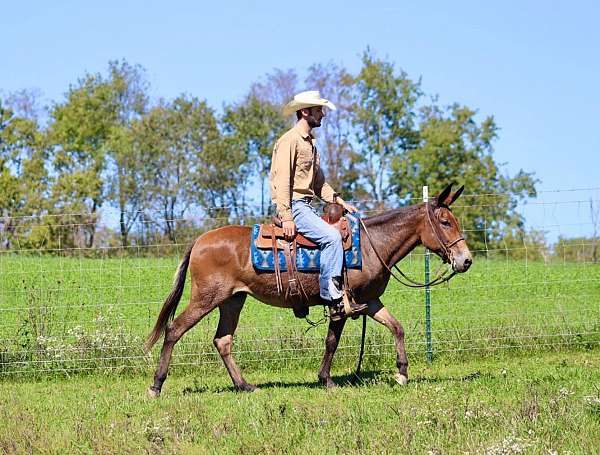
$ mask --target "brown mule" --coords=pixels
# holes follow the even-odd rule
[[[269,305],[291,309],[291,303],[280,301],[273,273],[255,272],[251,262],[250,251],[251,228],[244,226],[226,226],[206,233],[199,237],[187,251],[176,273],[173,288],[163,305],[154,328],[144,346],[148,352],[164,332],[164,341],[153,384],[148,390],[149,396],[158,397],[166,378],[174,346],[180,338],[206,315],[218,306],[220,313],[218,327],[213,341],[236,388],[245,391],[254,391],[256,387],[246,382],[231,354],[233,339],[245,298],[248,294]],[[367,240],[361,227],[362,270],[348,270],[349,283],[357,302],[368,303],[366,314],[390,329],[395,338],[398,371],[394,377],[399,383],[406,384],[408,364],[404,343],[404,332],[400,323],[389,313],[380,300],[390,278],[389,266],[397,263],[418,245],[422,244],[451,264],[454,272],[466,272],[472,263],[472,256],[462,236],[458,222],[449,208],[462,192],[463,187],[453,194],[450,185],[431,202],[393,210],[363,220],[372,241]],[[346,319],[330,321],[325,343],[325,352],[318,377],[328,387],[334,386],[330,373],[331,362],[339,342]],[[318,273],[298,273],[309,299],[309,305],[323,305],[319,295]],[[188,267],[191,275],[191,293],[189,305],[170,323],[174,316],[184,288]]]

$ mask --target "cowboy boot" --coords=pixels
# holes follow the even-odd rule
[[[343,317],[351,316],[355,320],[361,313],[367,309],[368,305],[365,303],[360,304],[356,303],[349,290],[345,289],[342,289],[342,277],[333,277],[332,280],[337,289],[342,293],[342,297],[337,299],[332,299],[330,307],[330,318],[333,320],[337,320],[341,319],[340,314],[343,313]]]
[[[338,321],[342,319],[346,318],[347,315],[344,306],[343,298],[339,298],[337,299],[333,299],[328,301],[329,309],[329,316],[331,321]]]
[[[368,303],[357,303],[349,291],[343,289],[343,294],[342,298],[344,310],[345,314],[353,319],[357,319],[361,313],[363,313],[368,307]]]

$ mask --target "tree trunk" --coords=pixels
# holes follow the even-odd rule
[[[125,217],[125,213],[123,209],[124,208],[121,208],[120,217],[120,223],[121,243],[123,248],[126,248],[128,245],[128,230],[126,224]]]

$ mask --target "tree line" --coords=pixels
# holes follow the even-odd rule
[[[499,129],[492,116],[480,116],[476,110],[461,104],[441,105],[436,96],[424,93],[420,79],[411,79],[405,71],[368,49],[362,54],[359,71],[353,72],[335,63],[316,63],[308,68],[302,80],[297,71],[276,69],[250,85],[244,98],[216,109],[199,96],[183,94],[173,99],[151,99],[144,68],[122,60],[109,62],[106,73],[88,73],[70,85],[63,99],[39,109],[34,92],[22,91],[0,98],[0,237],[2,248],[47,250],[110,245],[122,247],[174,242],[220,224],[248,222],[266,217],[270,209],[268,178],[272,148],[277,138],[294,123],[282,115],[281,108],[297,91],[316,88],[337,105],[316,132],[327,181],[347,199],[355,201],[366,213],[419,201],[423,184],[434,193],[450,182],[464,185],[472,197],[468,206],[456,209],[474,251],[525,239],[524,218],[517,210],[519,201],[536,195],[534,174],[523,171],[509,176],[492,156]],[[100,222],[110,208],[116,214],[109,230]]]

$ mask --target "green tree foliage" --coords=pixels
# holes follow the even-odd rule
[[[360,175],[356,164],[360,162],[361,155],[354,150],[351,139],[352,127],[351,123],[352,101],[352,89],[354,82],[352,75],[344,68],[332,62],[325,64],[315,64],[309,67],[305,86],[320,90],[322,94],[332,101],[338,108],[334,111],[328,110],[326,119],[316,134],[323,163],[328,181],[343,197],[350,198],[356,197],[357,185]]]
[[[260,186],[260,215],[266,215],[270,202],[268,180],[273,146],[276,141],[289,127],[282,115],[279,107],[250,93],[242,102],[236,105],[226,106],[222,121],[222,125],[226,138],[224,153],[229,155],[230,165],[235,165],[236,161],[240,166],[240,172],[235,175],[231,175],[227,178],[237,177],[242,191],[242,196],[246,194],[246,188],[254,171]],[[246,200],[242,200],[244,208]]]
[[[396,184],[390,181],[389,175],[393,161],[404,158],[406,151],[415,147],[418,139],[416,128],[416,118],[415,106],[421,95],[420,82],[411,81],[404,71],[396,72],[393,64],[384,60],[376,58],[371,51],[367,49],[362,58],[363,66],[352,82],[354,87],[352,103],[349,107],[358,153],[356,165],[360,186],[355,189],[360,197],[366,196],[371,198],[377,206],[383,206],[393,201]]]
[[[225,106],[220,115],[200,98],[184,94],[172,100],[150,100],[144,70],[123,60],[109,62],[107,74],[86,74],[68,89],[65,99],[49,108],[47,123],[41,122],[32,95],[23,93],[0,105],[0,207],[3,247],[12,248],[17,237],[20,245],[46,249],[88,247],[98,243],[114,245],[118,238],[122,246],[153,241],[177,243],[200,226],[181,222],[194,211],[202,213],[210,220],[203,228],[266,215],[270,204],[267,181],[274,142],[294,121],[281,115],[281,107],[301,89],[318,89],[338,106],[338,111],[329,112],[321,128],[315,131],[328,182],[348,199],[363,201],[362,209],[392,207],[421,200],[421,186],[428,185],[433,193],[450,182],[464,184],[467,190],[456,210],[473,250],[524,251],[528,258],[534,249],[546,260],[544,233],[524,231],[524,220],[518,211],[519,202],[536,195],[534,175],[521,171],[510,177],[495,160],[493,155],[498,129],[492,117],[481,118],[475,110],[456,104],[445,107],[423,93],[420,80],[411,80],[405,72],[368,49],[362,56],[360,69],[354,74],[334,63],[311,65],[300,89],[297,71],[276,69],[251,85],[248,92],[240,101]],[[118,210],[118,219],[105,219],[117,228],[117,235],[102,225],[100,238],[95,242],[99,218],[109,205]],[[37,227],[24,221],[27,214],[36,217]]]
[[[434,191],[450,182],[461,182],[472,196],[462,198],[461,208],[456,210],[466,231],[471,248],[476,250],[494,249],[503,246],[500,242],[504,236],[509,236],[518,243],[524,241],[524,220],[517,210],[518,203],[525,198],[535,196],[535,181],[532,175],[521,171],[514,178],[504,174],[493,158],[493,142],[497,135],[497,128],[491,116],[478,123],[475,117],[477,112],[462,106],[454,105],[444,109],[434,105],[423,107],[420,112],[418,139],[414,146],[404,154],[393,158],[390,182],[405,198],[417,200],[421,197],[423,185],[427,185]]]
[[[596,263],[600,262],[600,259],[598,255],[598,249],[599,241],[597,237],[583,237],[567,238],[560,236],[553,249],[555,257],[564,261],[587,262]]]
[[[553,251],[549,248],[545,233],[539,230],[533,229],[527,231],[523,230],[514,230],[509,232],[500,239],[496,241],[493,253],[491,257],[501,255],[515,259],[531,261],[539,261],[548,262],[552,259]],[[485,254],[490,254],[488,249]],[[471,242],[469,239],[469,245],[471,248]]]
[[[109,74],[108,85],[111,89],[117,111],[117,115],[108,137],[105,145],[108,161],[108,198],[113,206],[119,210],[119,231],[121,239],[121,246],[126,247],[129,243],[129,233],[144,208],[145,192],[144,167],[146,163],[142,160],[139,149],[135,148],[133,124],[143,116],[147,110],[148,104],[148,84],[145,78],[143,69],[139,66],[132,66],[124,61],[119,62],[115,61],[109,63]]]
[[[147,87],[141,67],[129,65],[126,61],[110,61],[107,77],[97,74],[88,74],[71,87],[64,102],[55,105],[51,111],[51,121],[48,132],[49,139],[54,151],[53,169],[56,174],[56,182],[53,188],[54,211],[61,214],[69,214],[67,219],[59,222],[81,224],[81,233],[71,229],[74,237],[70,239],[65,237],[61,243],[63,247],[78,246],[78,234],[82,234],[85,246],[90,248],[94,242],[99,210],[107,201],[119,209],[119,224],[122,246],[128,245],[128,233],[139,212],[140,195],[139,188],[141,161],[135,157],[132,145],[131,124],[145,112],[148,100]]]
[[[53,187],[53,195],[54,207],[57,213],[71,214],[71,221],[79,223],[84,239],[84,245],[89,248],[93,243],[97,220],[98,211],[104,202],[107,195],[103,174],[107,167],[107,154],[106,145],[111,136],[113,128],[118,123],[118,105],[109,83],[100,74],[88,74],[75,85],[70,87],[65,101],[54,106],[50,113],[49,140],[54,149],[53,169],[56,174],[56,181]],[[66,247],[77,245],[77,239],[73,239],[73,245],[62,245]]]
[[[16,115],[12,109],[3,105],[0,99],[0,189],[0,210],[1,240],[5,248],[10,248],[15,241],[21,248],[35,248],[40,246],[40,232],[35,218],[44,215],[48,209],[47,199],[50,183],[50,178],[45,165],[47,158],[47,150],[45,146],[44,137],[34,113],[26,112],[30,117]]]
[[[154,211],[159,214],[160,223],[163,227],[163,231],[170,241],[176,242],[176,221],[182,218],[188,209],[195,205],[207,207],[216,204],[223,205],[226,201],[225,194],[232,183],[222,179],[224,170],[223,162],[229,160],[224,153],[218,153],[221,138],[214,112],[205,102],[196,98],[182,95],[171,102],[164,102],[153,108],[134,125],[134,147],[144,165],[143,178],[147,209],[154,209],[147,214],[146,220],[152,219]],[[217,177],[215,171],[221,172],[221,177]]]
[[[119,215],[119,232],[122,247],[127,247],[129,243],[129,234],[134,224],[139,218],[144,207],[145,197],[144,162],[141,158],[139,149],[134,146],[135,141],[133,128],[122,125],[115,126],[111,131],[107,146],[109,153],[109,160],[110,171],[108,175],[108,196],[112,206],[118,207]]]

